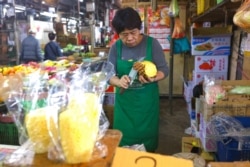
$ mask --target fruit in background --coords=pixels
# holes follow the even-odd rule
[[[54,66],[55,62],[51,60],[47,60],[43,62],[43,64],[45,67],[49,67]]]
[[[96,57],[96,54],[93,52],[88,52],[84,54],[84,57],[88,58],[95,57]]]
[[[59,125],[61,141],[61,144],[67,163],[75,164],[77,163],[88,162],[91,158],[95,143],[97,139],[99,127],[99,120],[100,114],[99,110],[100,108],[99,99],[97,95],[93,93],[81,93],[76,97],[70,98],[69,103],[66,110],[62,112],[59,116]]]
[[[145,74],[149,77],[155,77],[157,73],[157,69],[155,65],[155,64],[150,61],[147,61],[145,60],[141,62],[144,66],[145,64]]]

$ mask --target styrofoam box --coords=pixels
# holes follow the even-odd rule
[[[227,74],[229,73],[225,72],[198,72],[193,70],[193,86],[195,86],[200,83],[204,80],[204,76],[206,75],[207,76],[213,77],[217,80],[227,80]]]
[[[227,72],[228,70],[228,62],[229,56],[221,56],[217,55],[219,56],[195,56],[195,65],[194,70],[197,72]]]
[[[188,81],[186,84],[184,81],[184,93],[183,91],[184,98],[186,101],[187,102],[191,102],[193,95],[193,85],[192,81]]]

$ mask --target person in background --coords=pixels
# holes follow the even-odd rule
[[[31,29],[28,32],[28,36],[24,39],[23,40],[21,45],[21,49],[20,60],[19,58],[20,63],[24,63],[25,64],[31,62],[42,62],[44,57],[43,56],[41,50],[40,44],[38,40],[35,38],[36,32],[35,30]]]
[[[58,57],[62,57],[63,56],[61,50],[60,46],[59,45],[55,40],[56,38],[56,34],[52,32],[51,31],[48,35],[48,37],[50,41],[51,42],[49,42],[45,45],[44,52],[45,52],[44,56],[44,60],[57,60]]]
[[[159,120],[159,93],[158,82],[168,76],[168,67],[162,47],[157,40],[147,35],[141,33],[142,23],[140,16],[133,8],[127,7],[117,11],[112,21],[112,26],[120,38],[111,46],[108,57],[108,61],[114,65],[115,72],[116,74],[109,79],[109,84],[116,87],[115,92],[114,117],[113,128],[121,131],[123,135],[119,146],[131,146],[137,144],[144,144],[147,152],[155,152],[158,146]],[[139,75],[130,86],[130,77],[128,76],[131,69],[140,58],[144,58],[144,60],[152,61],[157,66],[157,73],[155,77],[150,78],[146,78],[142,75]],[[120,92],[121,89],[124,89],[123,93]]]

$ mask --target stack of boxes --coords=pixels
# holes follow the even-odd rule
[[[190,99],[190,94],[193,95],[193,91],[195,86],[203,82],[205,76],[211,77],[217,80],[228,80],[229,61],[229,57],[231,53],[231,40],[232,26],[226,27],[213,27],[191,28],[191,53],[194,58],[194,68],[192,74],[192,81],[188,81],[188,87],[187,84],[184,88],[184,90],[187,103],[188,101],[187,97]],[[211,132],[206,128],[206,124],[208,120],[207,115],[203,115],[203,110],[206,105],[200,105],[204,103],[202,98],[195,98],[195,100],[189,100],[190,101],[188,109],[190,116],[191,128],[191,132],[194,137],[200,138],[203,149],[208,152],[216,152],[216,142],[211,136]],[[194,116],[194,112],[195,114],[195,119]]]
[[[232,27],[230,26],[228,27],[224,27],[202,28],[193,28],[191,31],[192,36],[191,38],[192,50],[192,54],[195,58],[193,74],[193,87],[203,81],[204,76],[207,75],[215,78],[221,80],[227,80],[228,76],[228,66],[229,56],[231,52],[231,39]]]
[[[188,111],[191,117],[190,118],[192,135],[198,137],[199,135],[198,130],[199,132],[199,128],[197,125],[199,121],[198,118],[200,117],[199,112],[197,109],[199,105],[194,105],[191,100],[195,86],[203,83],[205,76],[212,77],[217,80],[228,80],[229,58],[231,51],[231,40],[232,26],[227,27],[213,27],[191,28],[191,53],[194,57],[194,68],[192,74],[192,81],[190,81],[184,85],[184,95],[188,105]],[[195,118],[192,116],[195,115]]]

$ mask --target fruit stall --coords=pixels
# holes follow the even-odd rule
[[[108,129],[110,124],[102,108],[103,100],[107,86],[107,81],[113,74],[113,65],[107,62],[105,57],[96,57],[94,58],[82,58],[83,62],[79,64],[68,59],[64,59],[56,61],[47,60],[41,63],[31,62],[27,64],[22,64],[14,66],[5,66],[0,68],[0,92],[1,98],[0,129],[1,133],[0,140],[0,144],[17,145],[25,151],[20,155],[22,158],[13,161],[13,157],[7,158],[4,163],[11,166],[14,163],[25,163],[21,165],[32,163],[23,157],[31,152],[36,158],[34,163],[41,161],[51,163],[57,161],[64,162],[68,164],[83,163],[89,162],[93,159],[104,157],[105,163],[111,160],[111,156],[121,137],[121,132]],[[97,157],[92,157],[92,153],[95,149]],[[76,157],[84,155],[84,159]],[[79,142],[79,140],[84,141],[86,142]]]

